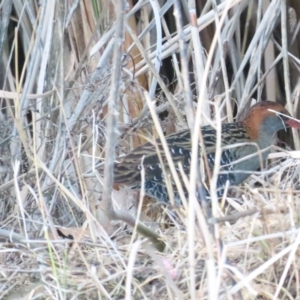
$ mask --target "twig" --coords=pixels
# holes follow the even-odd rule
[[[114,49],[112,79],[111,78],[112,85],[111,87],[108,105],[107,126],[107,134],[106,151],[104,169],[104,173],[103,206],[106,214],[110,221],[115,220],[120,220],[125,222],[134,228],[137,222],[130,214],[124,211],[116,211],[113,207],[111,197],[113,187],[114,177],[113,171],[115,158],[115,150],[117,142],[118,132],[117,126],[118,118],[118,105],[120,94],[121,76],[122,64],[121,66],[122,50],[122,42],[124,31],[125,1],[123,0],[117,2],[115,6],[115,11],[117,12],[116,21],[115,42]],[[137,227],[137,231],[150,239],[158,250],[161,251],[164,249],[164,244],[161,240],[161,237],[142,223],[138,223]]]
[[[114,210],[112,205],[111,196],[113,188],[114,175],[113,170],[115,158],[115,150],[117,142],[118,133],[117,122],[118,111],[120,92],[121,78],[122,64],[121,66],[122,52],[122,41],[124,33],[124,23],[125,5],[125,1],[122,0],[115,3],[116,19],[116,25],[114,47],[113,62],[111,80],[112,85],[111,86],[108,105],[107,124],[107,136],[104,172],[104,180],[103,199],[105,210],[110,219],[114,214]]]

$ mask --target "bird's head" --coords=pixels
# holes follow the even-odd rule
[[[248,133],[253,141],[263,137],[270,138],[274,137],[278,131],[291,127],[293,128],[300,129],[300,121],[291,118],[290,114],[281,104],[270,101],[262,101],[252,106],[244,120],[242,122],[246,128]]]

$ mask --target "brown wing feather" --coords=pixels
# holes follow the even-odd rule
[[[159,158],[156,152],[156,146],[149,142],[138,147],[124,157],[120,159],[120,162],[115,164],[114,170],[115,174],[115,182],[118,183],[134,185],[140,183],[141,179],[141,163],[143,158],[143,165],[145,169],[145,176],[147,180],[154,180],[156,181],[161,180],[162,174],[162,170]],[[172,134],[166,137],[166,140],[173,158],[174,163],[181,162],[186,165],[187,165],[185,161],[191,150],[190,143],[190,131],[188,130],[187,130]],[[160,140],[159,139],[155,141],[160,152],[162,161],[168,173],[168,169],[167,160]]]
[[[147,180],[160,182],[163,185],[163,175],[161,165],[155,147],[152,143],[149,142],[138,147],[126,156],[120,159],[120,162],[115,164],[114,170],[115,174],[115,183],[131,185],[139,184],[141,180],[141,162],[143,158],[143,164],[145,171],[145,179]],[[176,168],[180,162],[186,174],[189,174],[190,164],[191,140],[189,129],[169,135],[166,139]],[[222,146],[231,145],[240,142],[249,140],[249,138],[241,123],[222,124]],[[201,129],[205,146],[205,150],[208,155],[209,153],[209,166],[211,170],[213,168],[215,147],[216,145],[216,132],[214,128],[210,126],[206,126]],[[157,145],[161,155],[167,174],[169,170],[166,157],[160,140],[156,140]]]

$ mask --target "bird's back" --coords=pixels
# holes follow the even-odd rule
[[[115,182],[120,184],[135,185],[140,183],[141,179],[141,165],[142,163],[145,170],[145,179],[148,180],[160,181],[162,179],[162,168],[156,148],[158,149],[163,163],[167,171],[169,170],[165,153],[162,144],[160,140],[156,140],[155,144],[149,142],[136,148],[126,156],[121,158],[119,162],[115,164]],[[170,150],[175,165],[180,162],[186,169],[189,169],[191,145],[190,134],[190,130],[186,130],[172,134],[166,137],[166,141]]]

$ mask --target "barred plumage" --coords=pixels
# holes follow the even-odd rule
[[[237,185],[244,181],[249,175],[249,171],[256,171],[261,165],[261,161],[265,161],[270,151],[270,146],[274,144],[276,140],[276,132],[287,127],[294,127],[300,129],[300,124],[278,113],[289,115],[287,111],[282,105],[269,101],[264,101],[253,106],[244,120],[240,122],[223,124],[221,130],[221,146],[223,150],[220,159],[221,167],[217,182],[219,191],[218,196],[221,196],[222,189],[228,180],[230,185]],[[166,186],[161,164],[154,145],[149,142],[140,146],[116,163],[114,169],[115,179],[115,183],[129,185],[135,188],[139,188],[141,181],[141,163],[143,160],[143,166],[145,170],[145,192],[159,201],[168,202],[169,198]],[[172,134],[166,137],[166,140],[176,168],[180,162],[185,174],[189,175],[190,169],[191,141],[190,129]],[[203,153],[203,146],[205,150],[209,169],[212,170],[214,166],[216,145],[217,140],[216,130],[210,126],[205,126],[201,128],[204,145],[199,145],[199,154]],[[171,174],[160,139],[155,142],[160,153],[162,161],[167,174]],[[175,186],[173,184],[174,198],[176,202],[180,203],[180,199]],[[250,155],[253,156],[244,160],[240,160]],[[264,150],[258,155],[258,149]],[[277,112],[277,113],[269,111],[269,108]]]

